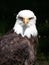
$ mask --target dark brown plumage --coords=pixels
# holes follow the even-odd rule
[[[36,59],[35,57],[36,57],[37,43],[37,37],[32,37],[29,39],[26,37],[24,37],[24,38],[20,35],[15,34],[17,33],[12,32],[8,33],[8,34],[3,36],[0,40],[0,65],[33,65]]]

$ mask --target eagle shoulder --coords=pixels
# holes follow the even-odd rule
[[[36,37],[34,38],[34,37],[32,37],[30,39],[26,37],[23,37],[21,35],[18,35],[15,32],[11,32],[3,36],[0,41],[0,65],[2,65],[2,64],[6,64],[6,65],[9,64],[10,65],[10,64],[13,64],[14,65],[14,64],[18,64],[19,65],[19,64],[22,65],[22,64],[26,64],[26,63],[30,65],[29,63],[31,62],[33,64],[34,62],[33,61],[35,57],[35,53],[36,51],[34,51],[35,50],[35,45],[37,44],[35,42],[36,41]],[[24,62],[24,61],[26,61]],[[29,62],[28,62],[29,61]],[[21,63],[21,64],[20,64]]]

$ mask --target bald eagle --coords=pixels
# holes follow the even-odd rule
[[[37,39],[38,32],[36,26],[36,17],[34,13],[30,10],[23,10],[19,12],[16,17],[16,22],[12,30],[13,31],[9,31],[11,32],[7,34],[0,38],[0,65],[34,65],[35,64],[36,56],[37,47],[38,37]]]

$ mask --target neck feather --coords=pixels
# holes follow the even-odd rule
[[[13,30],[14,28],[14,32],[18,33],[16,34],[21,34],[23,38],[24,36],[25,38],[25,36],[29,38],[30,38],[32,34],[32,36],[37,36],[38,32],[37,33],[36,25],[34,25],[34,24],[28,27],[27,26],[23,26],[18,23],[15,24]]]

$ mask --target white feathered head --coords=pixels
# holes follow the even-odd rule
[[[28,22],[30,22],[30,21],[35,21],[33,22],[34,23],[36,24],[36,17],[35,14],[31,10],[22,10],[22,11],[18,12],[18,15],[16,16],[16,19],[19,19],[20,18],[20,19],[23,19],[23,20],[26,19],[26,22],[28,18]],[[25,23],[25,22],[24,22]],[[26,23],[27,23],[27,22]]]
[[[26,36],[29,38],[30,38],[32,34],[32,36],[37,36],[36,21],[36,17],[34,13],[30,10],[23,10],[19,12],[16,17],[16,22],[13,29],[14,29],[14,30],[17,34],[21,34],[23,37]]]

